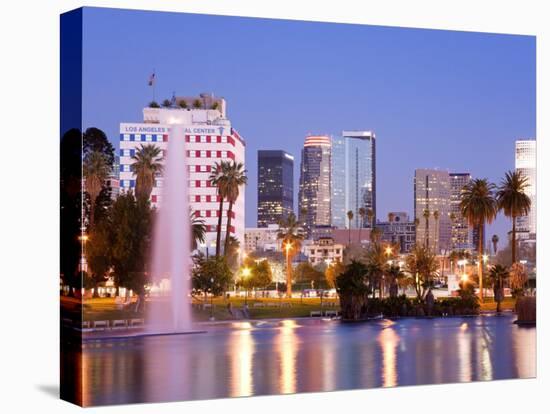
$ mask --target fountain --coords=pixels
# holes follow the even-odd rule
[[[191,321],[189,297],[191,264],[190,251],[190,227],[187,182],[187,170],[185,140],[185,133],[182,125],[172,124],[168,143],[167,156],[164,169],[161,206],[158,210],[154,232],[151,274],[153,283],[158,283],[164,279],[170,280],[168,292],[150,301],[147,320],[148,332],[153,334],[166,333],[182,333],[191,331]]]

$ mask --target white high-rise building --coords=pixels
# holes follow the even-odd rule
[[[164,155],[168,145],[168,140],[171,123],[182,124],[185,130],[188,182],[189,205],[191,212],[204,221],[207,229],[205,244],[201,246],[202,250],[215,248],[219,206],[219,199],[216,188],[210,185],[209,177],[214,164],[221,161],[232,161],[245,164],[245,142],[232,126],[230,120],[226,118],[226,104],[224,99],[208,94],[202,94],[197,97],[173,97],[171,107],[156,108],[148,107],[143,109],[143,123],[120,123],[120,192],[135,189],[136,181],[135,175],[131,170],[132,158],[141,145],[152,144],[158,146]],[[245,189],[243,185],[240,189],[239,196],[232,210],[231,234],[244,243],[245,221]],[[153,206],[162,208],[162,176],[158,176],[155,181],[150,200]],[[222,241],[225,234],[228,203],[224,203],[222,227]]]
[[[528,185],[525,192],[531,200],[531,209],[528,215],[517,218],[517,230],[520,232],[532,234],[536,234],[536,163],[536,140],[532,139],[533,140],[519,140],[515,142],[515,167],[516,171],[521,172],[527,179]]]

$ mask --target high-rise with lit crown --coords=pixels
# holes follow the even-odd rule
[[[330,225],[331,221],[331,140],[329,136],[323,135],[314,135],[306,137],[302,153],[300,173],[299,204],[299,218],[300,222],[304,223],[307,235],[309,235],[313,226]]]
[[[414,188],[414,217],[417,222],[416,231],[416,243],[420,245],[426,245],[435,253],[439,254],[443,251],[449,249],[451,240],[450,203],[451,186],[449,172],[432,169],[415,169]]]
[[[332,217],[331,222],[333,226],[340,228],[347,228],[351,224],[351,228],[370,227],[376,222],[376,138],[372,131],[343,131],[341,135],[332,139],[332,166],[331,170],[332,192],[331,197]],[[369,224],[367,217],[363,220],[359,214],[359,208],[363,208],[367,211],[372,210],[373,215],[372,220]],[[347,211],[352,211],[355,216],[350,224],[347,217]]]
[[[519,140],[515,142],[515,169],[527,178],[527,185],[525,192],[529,197],[531,201],[531,206],[530,213],[526,216],[517,217],[517,230],[520,232],[532,234],[536,234],[536,216],[537,208],[536,185],[536,181],[537,177],[536,172],[536,140],[532,139],[533,140]]]
[[[135,189],[136,181],[135,175],[131,170],[132,158],[142,145],[152,144],[160,148],[164,155],[168,147],[170,124],[175,120],[184,126],[186,133],[185,138],[188,179],[189,208],[194,215],[204,221],[207,231],[204,243],[200,248],[215,248],[219,209],[219,198],[216,188],[210,184],[209,177],[215,162],[232,161],[245,164],[245,141],[232,126],[230,121],[226,116],[226,101],[207,93],[198,96],[186,97],[174,97],[169,107],[158,108],[148,107],[143,109],[143,123],[120,123],[120,192]],[[232,221],[230,231],[239,241],[244,242],[245,220],[245,187],[242,186],[237,200],[232,210]],[[152,206],[162,208],[162,185],[163,179],[160,174],[155,180],[150,199]],[[227,208],[228,204],[224,202],[222,233],[226,233]]]
[[[294,189],[293,180],[294,158],[291,154],[281,150],[260,150],[258,153],[258,214],[257,221],[258,227],[266,227],[271,224],[278,224],[280,220],[286,218],[294,210],[294,199],[293,195]]]

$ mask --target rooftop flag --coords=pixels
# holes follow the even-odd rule
[[[153,86],[155,81],[155,73],[153,72],[150,76],[148,82],[148,86]]]

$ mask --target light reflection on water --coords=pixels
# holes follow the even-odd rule
[[[497,379],[535,377],[536,329],[514,326],[512,316],[492,317],[433,319],[409,319],[352,324],[342,324],[336,321],[304,320],[288,320],[277,322],[244,322],[209,326],[206,334],[157,337],[86,343],[82,352],[82,403],[87,405],[184,400],[366,388]],[[65,353],[64,366],[76,366],[79,353]]]

